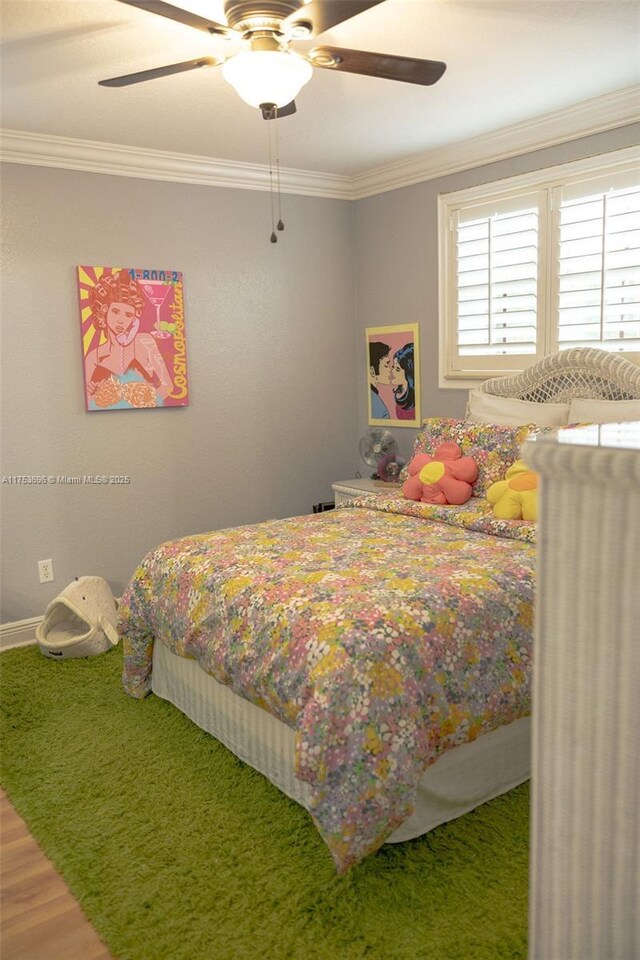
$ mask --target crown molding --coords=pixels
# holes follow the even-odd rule
[[[357,200],[530,152],[640,121],[640,83],[529,120],[516,123],[468,140],[435,148],[421,155],[374,169],[352,178],[352,199]]]
[[[527,121],[520,122],[468,140],[435,148],[423,154],[350,177],[288,168],[280,169],[280,186],[283,193],[346,200],[357,200],[594,134],[640,121],[640,83]],[[228,161],[199,156],[12,130],[2,130],[0,136],[0,161],[62,168],[97,173],[232,188],[268,191],[270,187],[269,167],[265,165]]]
[[[2,130],[0,136],[0,161],[27,164],[146,179],[182,182],[210,186],[266,191],[270,189],[269,166],[216,159],[200,156],[167,152],[143,148],[13,130]],[[280,167],[280,187],[282,192],[335,199],[351,199],[350,178],[317,172]]]

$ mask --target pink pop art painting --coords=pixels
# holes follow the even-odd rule
[[[174,270],[158,270],[96,266],[77,266],[77,277],[81,324],[85,401],[86,411],[125,409],[164,408],[189,405],[182,273]]]

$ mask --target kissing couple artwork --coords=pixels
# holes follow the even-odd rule
[[[391,425],[416,427],[420,425],[419,396],[419,365],[418,324],[406,324],[384,327],[366,328],[367,360],[369,384],[369,423],[373,425]]]

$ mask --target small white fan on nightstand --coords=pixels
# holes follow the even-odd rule
[[[405,461],[397,455],[397,442],[393,436],[388,430],[381,428],[371,428],[362,437],[359,444],[360,455],[367,464],[376,467],[376,472],[372,475],[373,479],[392,481],[396,480]]]

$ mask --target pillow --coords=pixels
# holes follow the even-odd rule
[[[470,457],[463,457],[459,445],[452,443],[446,443],[435,449],[433,455],[425,454],[417,454],[408,465],[409,477],[404,482],[402,489],[404,498],[427,503],[461,505],[470,499],[473,493],[472,486],[478,475],[478,467]]]
[[[583,399],[572,399],[569,414],[571,423],[587,422],[594,423],[605,423],[626,422],[640,420],[640,400],[626,400],[618,401]]]
[[[494,516],[500,519],[511,519],[518,520],[522,519],[533,522],[537,521],[538,503],[538,490],[539,480],[538,475],[529,469],[523,460],[517,460],[506,472],[505,479],[492,484],[487,493],[487,498],[492,505]]]
[[[540,403],[510,398],[497,397],[475,389],[469,392],[469,413],[467,420],[480,423],[506,425],[521,425],[533,423],[543,426],[563,426],[571,422],[569,415],[570,410],[569,404],[559,403]]]
[[[423,421],[423,428],[414,441],[413,456],[420,453],[433,454],[437,447],[446,442],[452,442],[459,445],[462,455],[472,457],[478,466],[478,477],[473,486],[473,496],[485,496],[487,488],[493,483],[504,478],[505,472],[520,456],[520,448],[525,439],[533,432],[547,432],[550,428],[537,429],[535,424],[518,426],[481,424],[450,418],[431,418]],[[401,475],[403,481],[408,475],[406,466]]]

